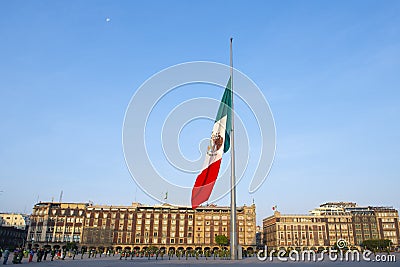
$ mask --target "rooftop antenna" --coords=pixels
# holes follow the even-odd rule
[[[63,195],[63,190],[61,190],[59,201],[61,204]]]

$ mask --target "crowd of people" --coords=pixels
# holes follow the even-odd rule
[[[18,248],[17,247],[14,251],[13,249],[13,254],[12,263],[21,263],[23,256],[24,251],[22,249]],[[4,250],[0,248],[0,259],[2,259],[3,263],[3,265],[6,265],[8,262],[11,252],[9,248],[5,248]]]
[[[34,247],[36,248],[26,249],[21,248],[9,249],[8,247],[4,249],[0,248],[0,258],[4,266],[9,263],[18,264],[24,261],[29,263],[35,261],[40,262],[48,260],[52,261],[55,260],[65,260],[67,256],[68,258],[73,260],[77,257],[81,259],[88,258],[95,258],[104,256],[107,257],[115,256],[116,252],[111,250],[101,252],[94,249],[87,250],[78,250],[77,248],[69,250],[61,248],[57,249],[43,248]],[[118,255],[123,253],[117,252]]]
[[[151,247],[144,250],[126,250],[118,251],[112,250],[98,251],[94,249],[84,250],[78,250],[77,248],[69,250],[52,248],[39,248],[37,247],[29,249],[17,248],[13,250],[6,248],[4,250],[0,248],[0,259],[2,259],[3,265],[6,265],[9,261],[10,256],[12,256],[12,263],[15,264],[22,263],[23,259],[29,263],[35,261],[40,262],[48,260],[52,261],[55,260],[63,260],[67,257],[73,260],[79,255],[78,258],[83,259],[84,257],[90,259],[104,256],[105,257],[119,256],[120,261],[123,259],[144,258],[152,259],[151,258],[163,260],[166,256],[168,259],[179,258],[177,259],[193,257],[197,259],[200,257],[210,258],[229,259],[229,250],[223,249],[215,251],[187,250],[171,250],[167,251],[158,249],[155,247]],[[244,257],[253,256],[253,255],[245,253]]]
[[[64,260],[67,255],[67,253],[70,258],[74,259],[78,252],[77,250],[68,251],[64,249],[56,249],[34,248],[30,249],[16,248],[13,250],[8,249],[10,248],[5,248],[4,250],[0,248],[0,258],[2,261],[3,265],[6,265],[9,261],[10,256],[12,256],[12,260],[11,260],[13,264],[17,264],[22,263],[23,259],[26,259],[27,263],[35,261],[40,262],[48,260],[52,261],[55,259],[59,259]]]

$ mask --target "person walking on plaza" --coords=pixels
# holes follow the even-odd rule
[[[47,256],[49,251],[48,250],[47,248],[44,250],[43,261],[46,261]]]
[[[23,252],[23,258],[28,258],[29,252],[29,250],[28,249],[24,249]]]
[[[28,262],[32,262],[34,254],[34,252],[32,248],[29,252],[29,257]]]
[[[4,257],[3,261],[3,265],[6,265],[8,260],[9,254],[10,256],[10,250],[9,252],[8,248],[6,248],[3,254],[3,259]]]
[[[18,263],[21,263],[24,255],[23,254],[23,250],[21,247],[18,252]]]
[[[130,252],[131,251],[126,250],[125,251],[125,259],[126,261],[129,256]]]
[[[51,251],[51,261],[53,261],[56,253],[54,247]]]
[[[43,249],[38,249],[37,254],[37,262],[41,262],[43,257]]]
[[[14,251],[14,253],[12,263],[16,264],[21,263],[22,259],[22,255],[23,257],[21,250],[18,248],[17,247]]]

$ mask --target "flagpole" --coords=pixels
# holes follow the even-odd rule
[[[231,250],[230,252],[232,260],[238,260],[237,241],[237,235],[236,204],[236,192],[235,169],[235,161],[234,138],[234,114],[233,91],[233,59],[232,44],[233,38],[230,38],[230,75],[231,85],[230,83],[231,91],[231,132],[230,136],[231,162],[231,205],[230,207],[231,211],[230,226],[231,224],[230,230],[231,228],[230,235],[230,246]]]

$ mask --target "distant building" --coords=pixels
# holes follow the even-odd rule
[[[327,233],[327,228],[326,219],[318,215],[290,215],[282,214],[278,211],[275,211],[273,216],[268,217],[263,220],[263,240],[266,245],[271,248],[295,248],[308,249],[314,247],[325,246],[329,246],[330,242]]]
[[[13,249],[14,248],[20,247],[24,247],[25,245],[27,234],[27,230],[25,229],[19,229],[15,227],[11,226],[0,226],[0,247],[4,249],[5,248]]]
[[[26,228],[29,224],[29,216],[24,214],[16,213],[0,213],[0,220],[1,226],[8,226],[13,227],[19,229],[25,230]]]
[[[334,246],[338,240],[344,239],[348,246],[360,246],[364,240],[373,239],[387,239],[391,240],[393,246],[399,246],[399,222],[398,211],[390,207],[372,207],[374,206],[361,207],[352,202],[334,202],[332,203],[326,203],[311,211],[309,215],[302,215],[282,214],[277,211],[272,216],[268,217],[263,220],[263,241],[268,247],[279,248],[290,248],[305,249]]]
[[[371,210],[368,208],[360,207],[356,207],[358,208],[346,209],[346,211],[351,213],[353,221],[354,237],[354,245],[361,245],[363,240],[375,239],[379,239],[380,237],[377,226],[377,219],[373,210]]]
[[[88,203],[60,203],[46,202],[44,203],[39,203],[34,206],[32,214],[30,218],[30,226],[28,232],[27,241],[29,246],[43,246],[45,245],[50,246],[55,245],[62,246],[66,244],[66,242],[80,242],[82,238],[82,233],[86,210],[89,205]]]
[[[398,211],[391,207],[370,207],[375,213],[377,220],[379,235],[382,239],[387,239],[391,240],[393,245],[400,245],[399,219]]]
[[[261,226],[257,226],[256,229],[256,248],[259,249],[263,249],[264,245],[263,244],[263,235],[262,228]]]

